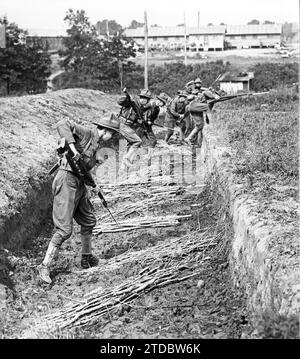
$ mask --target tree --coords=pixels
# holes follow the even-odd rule
[[[96,28],[97,32],[101,35],[107,35],[107,33],[112,36],[118,35],[122,30],[122,26],[119,24],[114,20],[108,20],[106,19],[102,21],[98,21],[96,24]]]
[[[225,26],[226,25],[223,21],[222,23],[221,21],[220,26]]]
[[[73,70],[78,73],[82,68],[89,55],[89,49],[93,49],[92,51],[96,52],[100,50],[99,47],[100,45],[96,29],[90,22],[86,15],[84,10],[78,10],[75,12],[71,9],[69,9],[64,19],[69,27],[67,30],[68,37],[64,38],[63,42],[64,42],[65,49],[59,53],[63,60],[61,64],[66,70]]]
[[[208,23],[207,27],[208,26],[213,26],[213,23]]]
[[[246,24],[250,25],[259,25],[260,23],[258,20],[254,19],[252,20]]]
[[[26,39],[27,35],[27,32],[19,28],[16,24],[8,22],[6,18],[0,19],[0,24],[5,24],[6,28],[6,49],[0,49],[0,77],[7,83],[7,93],[34,93],[45,92],[47,89],[47,79],[51,73],[50,69],[51,61],[50,56],[44,49],[42,45],[39,41],[35,41],[28,43]]]
[[[129,29],[134,29],[139,28],[144,26],[144,23],[141,23],[135,20],[132,20],[128,28]]]
[[[66,71],[70,72],[70,76],[74,76],[79,82],[84,77],[88,87],[105,89],[108,88],[116,88],[116,85],[121,84],[123,80],[123,72],[127,69],[125,64],[131,57],[135,57],[136,53],[134,49],[134,43],[130,41],[120,34],[106,38],[100,38],[97,33],[96,27],[91,24],[88,18],[83,10],[77,11],[69,10],[66,15],[65,20],[69,27],[67,31],[68,37],[64,42],[66,49],[59,54],[63,57],[62,64]]]
[[[274,22],[267,20],[265,20],[263,24],[274,24]]]

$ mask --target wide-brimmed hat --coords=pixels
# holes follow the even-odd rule
[[[104,117],[100,119],[94,120],[93,122],[96,126],[100,126],[106,128],[119,132],[120,125],[120,121],[115,114],[111,113],[110,117]]]
[[[194,85],[194,81],[192,80],[193,81],[189,81],[185,86],[186,88]]]
[[[201,79],[200,78],[196,78],[194,82],[195,84],[198,83],[202,83]]]
[[[169,98],[169,96],[165,93],[160,93],[160,94],[156,96],[156,98],[163,102],[165,104],[168,102]]]
[[[187,92],[183,91],[178,91],[178,96],[187,98],[188,94]]]
[[[141,91],[139,95],[139,97],[143,97],[149,99],[150,99],[152,98],[152,94],[150,90],[145,89],[141,90]]]

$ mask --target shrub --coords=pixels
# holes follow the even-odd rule
[[[288,85],[293,83],[298,82],[298,63],[285,63],[281,64],[279,63],[258,63],[251,68],[251,71],[254,71],[254,77],[252,87],[254,91],[261,91],[265,89],[273,89],[281,86]]]

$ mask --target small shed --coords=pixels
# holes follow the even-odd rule
[[[219,80],[220,85],[220,89],[228,94],[234,94],[240,92],[249,92],[251,88],[251,81],[254,77],[254,73],[252,72],[244,72],[236,74],[235,74],[228,72],[221,76]]]

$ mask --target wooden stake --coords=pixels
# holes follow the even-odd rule
[[[147,12],[145,9],[144,16],[144,55],[145,60],[144,67],[144,88],[147,89],[148,89],[148,33],[147,16]]]
[[[185,52],[184,63],[186,67],[187,65],[187,43],[186,28],[186,24],[185,11],[184,13],[184,54]]]

